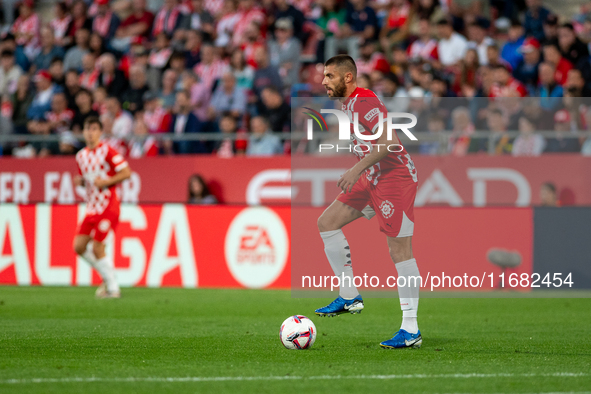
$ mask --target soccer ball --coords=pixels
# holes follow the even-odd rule
[[[280,338],[283,345],[288,349],[305,349],[309,348],[314,344],[317,334],[316,328],[313,322],[305,316],[301,315],[294,315],[286,319],[282,324],[280,330]]]

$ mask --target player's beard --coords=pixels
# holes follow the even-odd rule
[[[335,89],[331,89],[333,92],[333,96],[328,97],[332,100],[336,100],[340,98],[343,98],[346,92],[346,85],[342,79],[341,79],[339,83],[333,88]]]

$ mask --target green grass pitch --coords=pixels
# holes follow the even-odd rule
[[[396,299],[367,299],[363,313],[329,318],[314,317],[313,310],[328,303],[329,299],[292,299],[289,291],[247,290],[125,289],[121,300],[94,300],[92,288],[0,287],[0,393],[95,393],[164,392],[243,393],[334,392],[467,393],[578,392],[591,390],[591,299],[542,299],[423,298],[420,303],[419,322],[424,339],[422,349],[386,350],[379,347],[379,342],[390,337],[399,326],[401,317]],[[280,323],[291,314],[303,314],[312,318],[320,334],[311,350],[297,351],[284,349],[278,337]]]

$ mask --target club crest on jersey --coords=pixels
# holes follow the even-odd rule
[[[367,121],[370,121],[377,116],[380,112],[379,108],[374,108],[368,112],[364,117]]]
[[[383,217],[387,219],[391,217],[392,216],[394,212],[394,208],[393,204],[389,201],[385,200],[380,204],[379,208]]]
[[[109,220],[107,219],[103,219],[99,222],[98,226],[99,230],[104,233],[110,230],[111,224]]]

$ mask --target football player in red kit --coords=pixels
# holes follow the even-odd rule
[[[318,219],[318,227],[325,246],[326,255],[335,275],[341,279],[339,297],[327,306],[316,310],[316,314],[322,316],[333,316],[343,313],[359,313],[364,307],[363,300],[354,284],[351,255],[348,243],[341,229],[346,225],[362,217],[369,219],[377,215],[381,231],[386,235],[390,254],[398,273],[398,279],[404,276],[405,284],[398,287],[401,308],[403,312],[402,325],[392,338],[379,344],[384,348],[421,347],[422,337],[417,325],[417,316],[420,282],[417,264],[413,256],[411,243],[414,227],[414,213],[413,208],[418,184],[417,172],[410,156],[401,145],[395,132],[388,141],[387,128],[387,109],[372,90],[356,87],[357,72],[354,60],[348,55],[338,55],[325,62],[323,85],[329,97],[339,100],[342,104],[342,111],[347,114],[351,123],[351,139],[358,163],[343,174],[336,184],[342,191]],[[373,136],[382,126],[382,134],[377,140],[361,139],[353,131],[354,114],[358,115],[358,127],[362,135]]]

